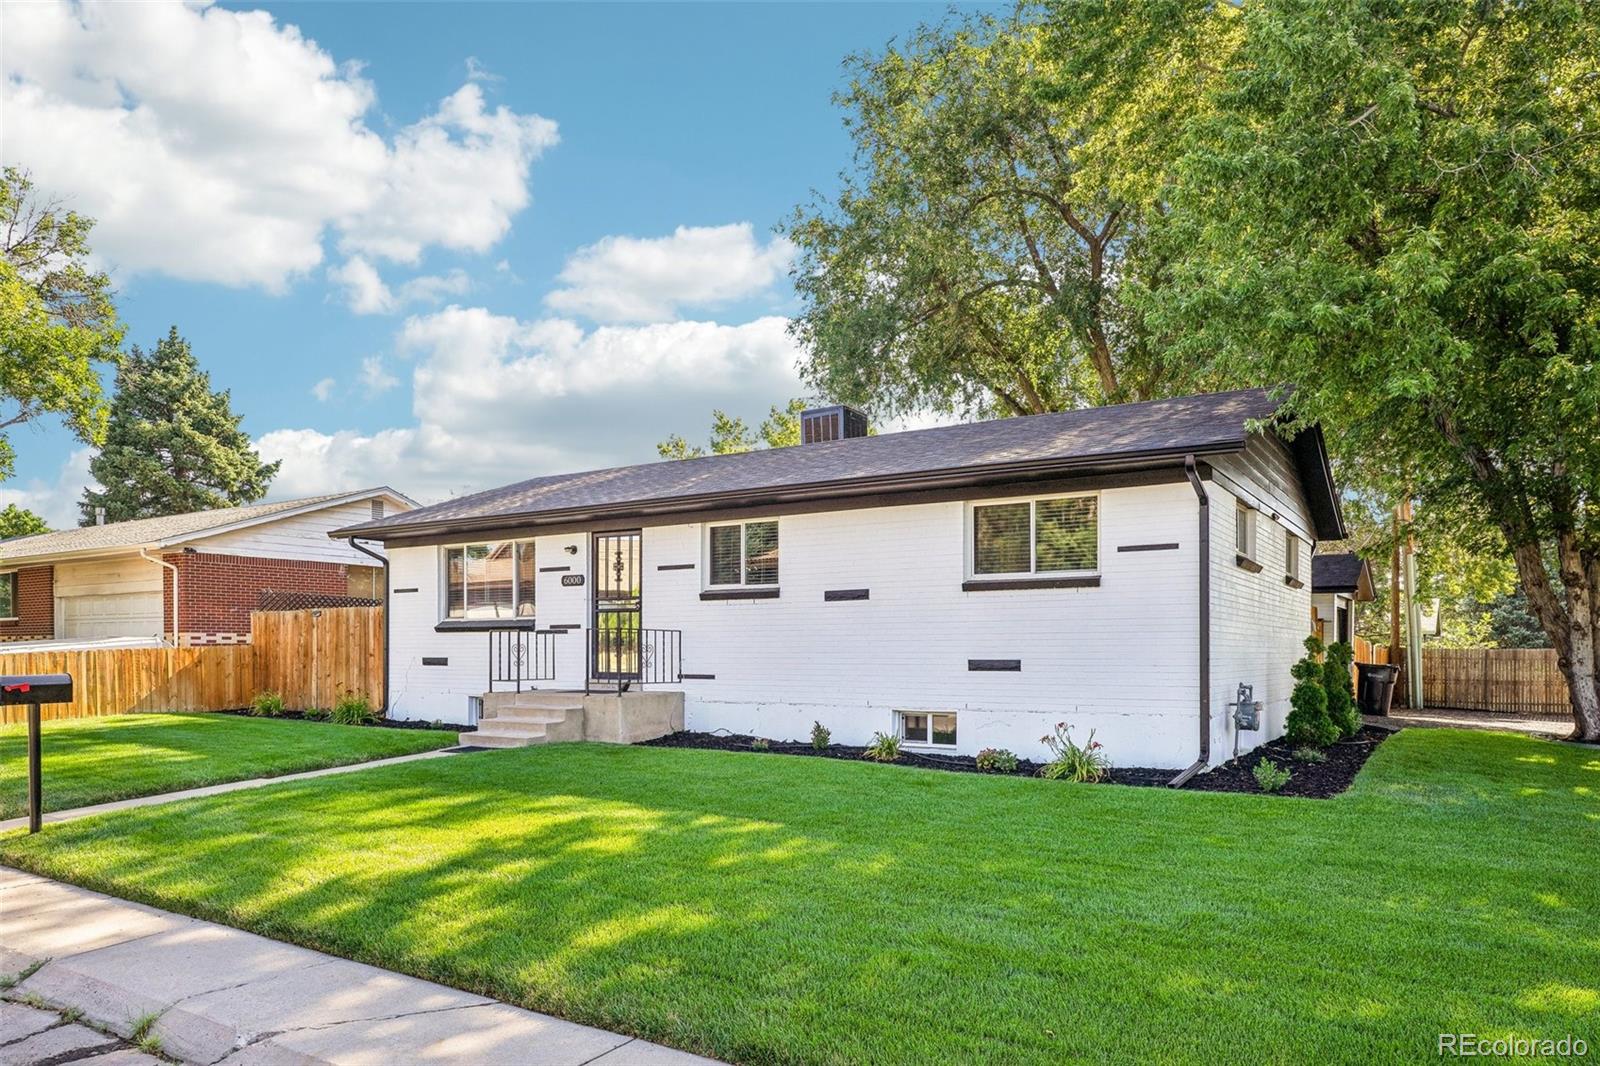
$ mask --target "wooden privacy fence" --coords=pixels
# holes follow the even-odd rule
[[[1571,713],[1567,687],[1553,649],[1521,649],[1495,648],[1441,649],[1423,648],[1423,696],[1426,707],[1479,710],[1562,718]]]
[[[17,674],[68,673],[74,680],[74,703],[42,706],[42,717],[48,719],[158,711],[208,711],[245,706],[254,694],[252,652],[250,645],[231,646],[106,648],[87,651],[57,651],[10,653],[0,656],[0,671]],[[0,709],[6,723],[25,721],[26,706],[7,706]]]
[[[258,690],[279,692],[289,708],[329,707],[345,692],[361,695],[376,708],[382,699],[383,637],[383,609],[379,607],[338,607],[276,612],[252,613],[255,683]]]
[[[161,711],[212,711],[242,708],[261,690],[281,692],[288,708],[328,707],[345,691],[363,696],[375,708],[381,703],[383,648],[383,608],[343,607],[252,614],[252,644],[167,648],[108,648],[79,651],[9,652],[0,656],[0,673],[69,673],[74,678],[74,703],[44,706],[42,716],[48,719]],[[24,721],[26,707],[0,707],[0,723]]]

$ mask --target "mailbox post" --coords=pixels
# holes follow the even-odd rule
[[[41,705],[45,703],[70,703],[73,698],[73,683],[69,674],[42,674],[38,675],[0,675],[0,705],[27,705],[28,814],[30,834],[40,832],[42,818],[41,729]]]

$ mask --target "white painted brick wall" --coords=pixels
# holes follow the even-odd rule
[[[966,527],[964,504],[942,503],[787,516],[781,520],[781,598],[771,601],[702,601],[702,527],[695,523],[644,528],[644,626],[682,630],[685,672],[716,674],[715,680],[683,682],[689,726],[801,739],[819,719],[843,742],[859,743],[892,726],[894,710],[956,710],[963,754],[996,745],[1038,758],[1041,738],[1058,720],[1072,723],[1080,740],[1093,727],[1114,761],[1127,765],[1183,767],[1194,759],[1197,640],[1195,499],[1187,483],[1105,491],[1101,502],[1100,588],[963,592]],[[400,717],[462,721],[468,697],[486,688],[488,638],[480,633],[434,633],[440,612],[438,548],[396,548],[390,555],[393,586],[420,591],[393,595],[393,712]],[[539,624],[586,623],[588,587],[562,588],[558,572],[538,575]],[[583,534],[537,538],[537,564],[585,571],[589,547]],[[562,688],[582,685],[583,637],[577,633],[556,638]],[[1021,659],[1021,673],[968,672],[968,658]],[[870,588],[868,601],[824,602],[825,589]],[[1118,545],[1177,542],[1179,550],[1118,553]],[[448,656],[447,667],[423,667],[422,656]],[[660,564],[695,563],[695,569],[659,571]]]
[[[1302,643],[1310,631],[1311,594],[1309,584],[1311,545],[1305,540],[1300,541],[1300,573],[1306,587],[1295,590],[1284,583],[1287,521],[1304,528],[1310,521],[1303,513],[1291,514],[1281,502],[1278,520],[1266,511],[1257,512],[1256,559],[1263,567],[1258,574],[1239,567],[1236,560],[1236,509],[1239,498],[1219,483],[1206,484],[1212,500],[1212,762],[1223,762],[1232,755],[1236,735],[1226,706],[1235,699],[1239,683],[1253,684],[1255,699],[1263,704],[1263,730],[1243,733],[1238,740],[1241,751],[1282,735],[1292,683],[1289,667],[1304,654]]]

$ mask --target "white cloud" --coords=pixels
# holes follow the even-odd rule
[[[470,287],[470,280],[466,273],[458,268],[444,275],[423,275],[404,281],[396,291],[383,281],[377,269],[364,256],[354,255],[339,266],[328,268],[327,277],[343,288],[347,306],[357,314],[388,314],[414,303],[438,303],[448,296],[464,294]]]
[[[313,385],[310,391],[314,398],[321,402],[327,402],[332,396],[337,383],[334,378],[328,377],[320,380]]]
[[[529,199],[527,179],[532,160],[558,139],[553,121],[486,106],[480,86],[469,82],[387,140],[366,124],[377,97],[355,63],[340,63],[292,25],[278,23],[267,13],[168,2],[132,4],[26,4],[7,7],[3,66],[6,128],[0,160],[29,167],[40,189],[97,219],[93,243],[98,256],[117,269],[278,290],[321,263],[325,236],[331,232],[346,251],[413,263],[428,245],[482,253],[497,242]],[[85,165],[84,145],[93,145],[93,165]]]
[[[386,370],[382,355],[373,354],[363,358],[360,378],[362,386],[372,393],[381,393],[396,387],[400,380]]]
[[[397,338],[401,349],[415,359],[412,425],[370,434],[287,428],[263,435],[256,443],[264,459],[283,459],[273,495],[293,496],[387,482],[420,498],[433,499],[539,475],[654,460],[654,443],[672,433],[703,434],[713,406],[758,417],[771,405],[803,392],[795,370],[797,352],[781,317],[768,317],[735,326],[691,321],[587,330],[564,318],[525,322],[481,309],[454,307],[408,319]]]
[[[558,311],[585,316],[595,321],[616,323],[657,321],[675,318],[683,308],[716,308],[763,292],[787,271],[795,252],[792,242],[778,236],[761,245],[748,222],[714,227],[678,227],[671,236],[656,238],[611,236],[579,250],[567,259],[558,279],[565,286],[549,294],[547,304]]]
[[[13,481],[0,484],[0,509],[11,503],[40,515],[54,530],[78,526],[80,511],[78,505],[85,488],[96,484],[89,473],[89,464],[96,451],[88,446],[73,450],[59,469],[53,481],[35,478],[18,487]]]
[[[360,256],[353,256],[340,266],[328,268],[327,275],[331,281],[344,287],[347,305],[355,314],[379,314],[388,313],[394,309],[395,301],[394,295],[368,260]]]

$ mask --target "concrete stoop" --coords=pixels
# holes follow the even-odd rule
[[[582,740],[610,743],[633,743],[662,736],[684,728],[684,701],[682,692],[636,692],[600,694],[554,691],[529,691],[518,693],[497,692],[485,693],[477,732],[463,736],[463,743],[475,746],[499,748]]]

